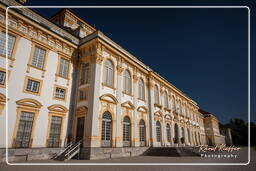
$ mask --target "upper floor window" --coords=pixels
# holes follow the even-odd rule
[[[141,79],[139,79],[139,98],[144,100],[145,99],[144,86],[144,81]]]
[[[68,60],[64,58],[60,58],[59,69],[58,75],[62,77],[67,78],[68,76],[69,65],[69,61]]]
[[[81,84],[85,84],[89,83],[89,63],[85,63],[87,64],[82,64],[81,71],[81,80],[80,84],[83,85]]]
[[[2,71],[0,71],[0,85],[5,85],[6,76],[6,72]]]
[[[37,68],[42,69],[43,69],[44,62],[46,53],[46,50],[38,47],[35,47],[34,53],[32,59],[31,65]]]
[[[131,75],[129,71],[127,70],[125,70],[124,75],[124,92],[127,94],[131,94]]]
[[[0,55],[5,56],[6,56],[6,34],[5,32],[0,32]],[[12,53],[14,46],[16,38],[15,36],[9,35],[8,36],[8,40],[7,44],[8,43],[7,47],[8,46],[7,55],[9,58],[12,54]]]
[[[164,93],[164,107],[167,108],[168,108],[168,95],[166,91]]]
[[[40,82],[39,81],[31,80],[33,79],[28,79],[27,84],[26,90],[31,92],[38,93],[39,91],[40,86]]]
[[[114,73],[113,63],[109,60],[106,60],[104,64],[104,83],[108,86],[113,87]]]
[[[56,98],[65,99],[66,90],[64,88],[56,87],[55,92],[55,96]]]
[[[85,90],[80,90],[79,93],[79,101],[82,101],[87,99],[87,91]]]
[[[155,104],[159,104],[159,90],[157,85],[155,85],[154,88],[154,96]]]
[[[171,104],[172,102],[172,110],[175,111],[176,109],[175,103],[175,99],[172,95]]]

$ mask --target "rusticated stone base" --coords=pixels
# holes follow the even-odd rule
[[[56,154],[60,152],[63,148],[16,148],[18,149],[10,148],[12,149],[8,149],[8,161],[11,162],[23,161],[30,160],[41,160],[50,159]],[[0,162],[5,162],[6,160],[6,149],[0,149]]]
[[[81,149],[80,156],[79,158],[82,159],[94,160],[101,159],[112,158],[127,157],[138,156],[143,154],[149,147],[124,147],[106,148],[97,147],[87,148],[86,147]]]

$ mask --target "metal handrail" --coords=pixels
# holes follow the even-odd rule
[[[68,151],[65,155],[66,156],[70,156],[70,153],[74,151],[77,147],[80,147],[81,143],[81,140],[77,142],[74,147],[69,150]],[[78,149],[79,149],[80,148],[78,148]]]
[[[65,149],[60,151],[57,155],[52,158],[55,159],[62,154],[68,149],[72,146],[72,142],[68,143],[70,144],[66,144],[68,145]]]

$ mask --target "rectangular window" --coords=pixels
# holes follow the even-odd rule
[[[16,137],[15,146],[16,147],[26,148],[29,147],[31,136],[32,129],[34,117],[34,113],[30,112],[22,112],[20,118],[19,124]]]
[[[80,90],[79,93],[79,100],[82,101],[87,99],[87,94],[86,90]]]
[[[6,76],[6,72],[2,71],[0,71],[0,85],[5,85]]]
[[[59,71],[59,76],[66,78],[68,77],[69,63],[69,61],[63,58],[60,58]]]
[[[26,90],[31,92],[38,93],[39,91],[40,86],[40,82],[39,81],[31,80],[33,79],[28,79],[27,84]]]
[[[56,87],[55,96],[56,98],[65,99],[65,96],[66,90],[62,88],[58,87]]]
[[[6,56],[6,33],[4,32],[0,32],[0,55],[5,56]],[[15,42],[16,38],[15,36],[9,35],[8,36],[8,43],[7,47],[8,45],[7,56],[10,57],[11,57]]]
[[[81,80],[80,85],[89,83],[89,65],[87,62],[86,64],[82,64],[81,71]]]
[[[60,143],[61,126],[62,122],[62,118],[57,116],[52,116],[50,130],[48,143],[48,147],[59,147]]]
[[[31,65],[38,68],[43,69],[44,61],[46,53],[46,50],[38,47],[35,47],[34,53],[32,59]]]

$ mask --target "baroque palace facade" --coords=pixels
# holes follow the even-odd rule
[[[134,156],[141,153],[151,146],[155,147],[164,146],[194,146],[207,143],[211,145],[225,143],[225,138],[220,133],[217,118],[211,114],[200,110],[198,104],[150,68],[99,31],[87,23],[68,9],[64,9],[49,19],[44,18],[30,9],[24,8],[8,9],[8,43],[7,56],[5,43],[6,37],[6,21],[5,10],[7,6],[20,5],[25,1],[1,0],[0,23],[0,128],[1,138],[6,134],[7,142],[4,138],[0,139],[0,148],[8,147],[10,157],[20,154],[31,154],[32,158],[46,158],[49,153],[64,147],[70,142],[82,141],[84,155],[91,159],[102,157],[109,151],[116,155],[127,152],[134,152]],[[6,92],[6,82],[8,82],[8,96]],[[6,155],[1,151],[1,157]],[[6,131],[6,118],[8,123]]]

